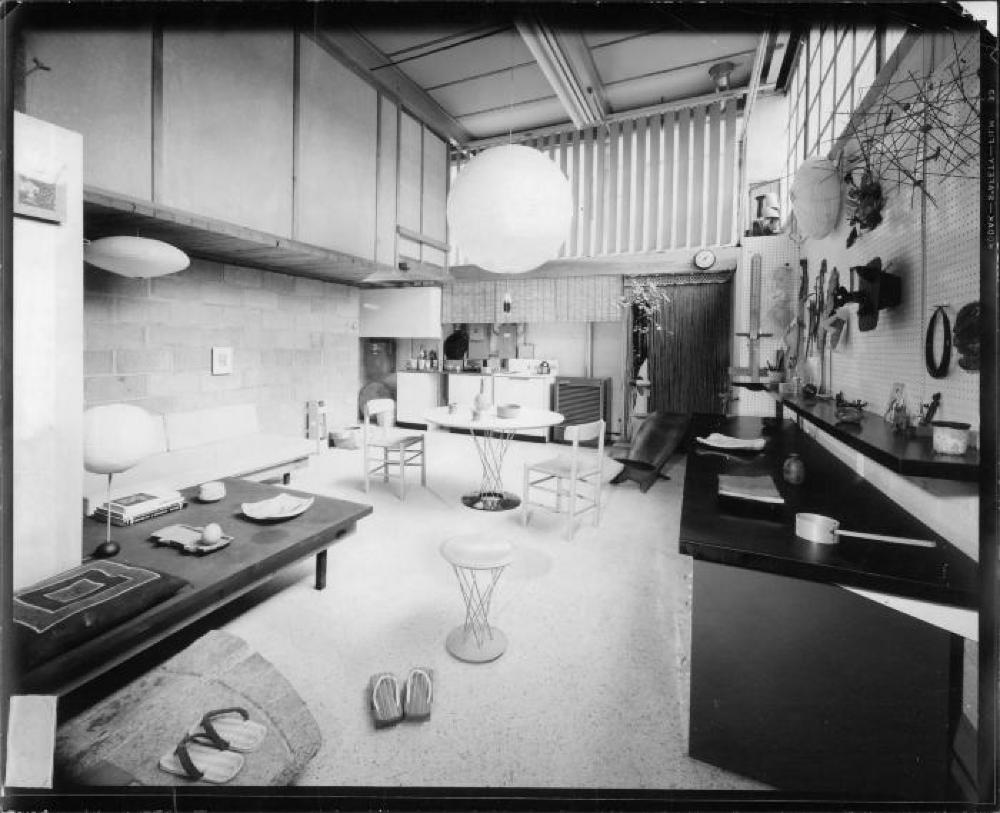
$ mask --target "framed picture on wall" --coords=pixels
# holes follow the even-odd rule
[[[62,223],[65,218],[66,205],[65,184],[59,180],[49,181],[25,172],[15,170],[15,174],[13,210],[15,215],[55,223]]]

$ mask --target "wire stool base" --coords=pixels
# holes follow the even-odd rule
[[[465,662],[480,663],[492,661],[500,657],[504,652],[507,646],[507,638],[503,632],[494,627],[490,628],[491,633],[490,637],[479,644],[471,630],[464,625],[460,625],[452,630],[448,635],[445,643],[447,651],[456,658]]]

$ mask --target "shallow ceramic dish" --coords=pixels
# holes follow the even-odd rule
[[[706,437],[697,437],[696,440],[705,445],[713,448],[737,451],[758,451],[764,448],[767,439],[761,438],[747,439],[737,438],[717,433],[712,433]]]
[[[252,503],[243,503],[241,507],[244,514],[249,518],[260,521],[273,521],[287,519],[300,515],[310,508],[314,501],[314,497],[303,498],[294,496],[286,493],[282,493],[272,498]]]

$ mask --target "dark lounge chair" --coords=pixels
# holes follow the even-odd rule
[[[644,494],[660,475],[660,471],[677,448],[686,439],[691,415],[683,413],[667,413],[653,412],[646,417],[637,430],[627,457],[618,459],[624,466],[621,472],[611,480],[611,484],[618,484],[631,479],[638,483]]]

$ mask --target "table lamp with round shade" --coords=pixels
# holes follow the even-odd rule
[[[105,542],[96,548],[92,555],[103,558],[115,555],[120,547],[111,540],[111,484],[113,475],[131,468],[153,452],[156,447],[156,424],[152,414],[137,406],[125,404],[109,404],[91,408],[85,412],[83,422],[83,435],[84,467],[88,472],[108,475],[107,533]]]

